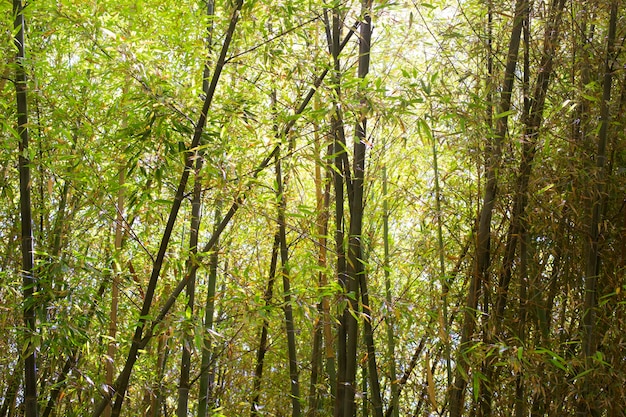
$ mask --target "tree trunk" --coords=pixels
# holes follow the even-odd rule
[[[198,417],[207,417],[209,412],[213,405],[214,373],[215,364],[212,358],[212,337],[209,332],[213,330],[213,322],[214,318],[217,272],[219,257],[217,249],[213,249],[210,255],[209,264],[209,271],[205,309],[203,343],[201,357],[201,367],[199,379]],[[221,212],[221,203],[218,199],[216,205],[213,235],[217,235],[220,222]],[[219,244],[217,240],[215,246]]]
[[[198,240],[200,224],[202,188],[200,173],[202,169],[204,161],[203,151],[196,151],[196,164],[194,174],[194,184],[190,230],[190,241],[189,245],[190,255],[188,262],[189,278],[186,291],[187,299],[187,306],[193,321],[194,313],[195,286],[196,276],[196,271],[192,268],[192,264],[196,262],[196,258],[198,251]],[[189,379],[191,364],[191,347],[193,343],[193,336],[190,334],[185,337],[182,344],[181,371],[179,385],[179,391],[177,417],[186,417],[188,408],[190,384]],[[206,0],[206,11],[210,22],[207,28],[207,36],[206,43],[208,52],[211,52],[213,30],[214,0]],[[208,59],[205,63],[203,74],[203,92],[208,96],[209,92],[210,62]],[[199,399],[206,398],[206,391],[200,391]],[[201,379],[203,380],[205,370],[201,367]],[[205,388],[201,382],[201,387]],[[213,312],[211,309],[211,317]]]
[[[441,191],[439,183],[438,154],[437,146],[438,141],[434,134],[431,138],[432,144],[434,180],[435,184],[435,202],[439,259],[439,269],[441,289],[442,309],[441,313],[442,317],[442,334],[445,335],[443,340],[446,366],[447,385],[451,387],[452,383],[451,355],[450,342],[448,327],[448,300],[449,284],[446,276],[445,265],[445,250],[443,236],[443,215],[441,205]],[[385,176],[385,171],[382,175]]]
[[[383,235],[384,257],[385,295],[386,308],[385,309],[385,319],[387,331],[387,361],[389,365],[389,374],[388,378],[391,385],[391,402],[390,407],[392,410],[392,417],[399,417],[399,395],[400,387],[398,383],[395,353],[395,339],[394,328],[395,324],[392,299],[390,274],[391,268],[390,263],[389,240],[389,220],[387,171],[384,165],[382,169],[383,193]]]
[[[196,262],[199,232],[201,220],[201,208],[202,186],[200,173],[202,169],[204,159],[202,151],[197,151],[196,162],[194,177],[195,177],[192,204],[190,231],[189,249],[190,253],[188,263],[189,277],[186,290],[187,302],[185,316],[190,315],[190,321],[194,320],[194,311],[196,270],[192,269],[192,264]],[[193,334],[184,334],[182,342],[181,370],[179,382],[177,417],[187,417],[188,413],[188,407],[190,384],[189,380],[191,364],[191,348],[193,345]]]
[[[21,248],[22,259],[21,272],[23,283],[23,296],[24,300],[23,315],[25,326],[24,345],[26,349],[22,350],[24,357],[24,385],[23,392],[25,417],[34,417],[38,416],[37,391],[37,370],[35,350],[35,346],[31,338],[36,331],[36,322],[34,292],[36,283],[34,275],[34,249],[32,223],[30,167],[29,152],[28,109],[27,98],[27,82],[25,66],[25,25],[22,0],[13,0],[14,32],[14,44],[17,50],[15,79],[17,118],[17,131],[19,135],[19,162],[20,196]]]
[[[331,117],[331,129],[334,140],[332,154],[334,158],[333,182],[335,193],[335,247],[337,267],[337,277],[340,288],[347,294],[347,268],[345,246],[345,239],[344,208],[345,204],[344,191],[344,183],[349,184],[349,168],[346,162],[347,158],[343,120],[340,103],[341,97],[341,71],[339,57],[340,48],[339,41],[341,33],[342,20],[338,6],[333,9],[332,27],[328,30],[329,36],[329,49],[333,58],[333,69],[331,82],[334,87],[333,102],[334,113]],[[337,331],[337,367],[334,409],[334,417],[340,417],[344,415],[344,404],[346,393],[346,324],[347,316],[345,308],[338,317],[339,325]],[[347,302],[344,294],[342,300]]]
[[[278,257],[280,246],[280,234],[276,232],[272,249],[270,265],[268,275],[268,280],[266,289],[264,293],[264,304],[265,312],[263,316],[263,322],[261,332],[259,339],[259,347],[257,351],[257,355],[254,375],[253,380],[253,398],[251,402],[251,416],[255,417],[259,415],[261,386],[264,366],[264,358],[269,348],[267,339],[269,326],[269,309],[273,295],[273,290],[277,268]]]
[[[309,392],[309,408],[306,416],[315,417],[320,410],[320,396],[318,388],[323,362],[329,379],[328,386],[333,390],[335,383],[335,374],[334,353],[332,336],[329,295],[324,294],[318,305],[318,317],[314,323],[313,349],[311,355],[311,374]],[[332,174],[325,164],[317,162],[315,166],[316,212],[316,242],[318,253],[318,265],[320,269],[318,276],[318,286],[323,292],[328,284],[328,279],[326,271],[327,265],[327,246],[328,224],[330,201],[330,189]],[[320,141],[319,128],[315,128],[315,156],[321,161],[323,160]],[[327,178],[322,179],[322,167],[327,174]],[[332,145],[328,146],[328,155],[332,154]]]
[[[282,268],[281,272],[283,284],[283,291],[285,322],[285,327],[287,339],[289,369],[291,398],[292,402],[292,417],[301,417],[299,373],[297,359],[295,335],[295,328],[293,316],[293,310],[291,298],[290,277],[290,272],[288,254],[288,248],[286,238],[286,225],[285,214],[286,208],[285,187],[285,180],[282,175],[280,154],[280,150],[275,157],[276,181],[278,187],[277,191],[278,195],[278,218],[280,249],[280,253]],[[293,145],[290,145],[290,152],[292,151]]]
[[[364,92],[360,91],[361,111],[355,129],[352,191],[349,195],[350,207],[350,233],[348,251],[348,268],[349,280],[348,289],[355,299],[351,298],[349,302],[352,313],[348,318],[347,373],[347,382],[355,386],[355,368],[357,357],[356,351],[358,332],[358,323],[355,316],[358,311],[358,305],[356,301],[360,295],[364,316],[364,335],[367,353],[369,384],[373,409],[375,417],[383,417],[382,403],[372,325],[372,316],[373,310],[370,305],[365,266],[363,240],[365,163],[367,136],[367,110],[368,104]],[[362,0],[362,20],[360,29],[359,48],[358,77],[364,81],[369,71],[371,36],[371,20],[372,0]],[[350,416],[351,405],[354,401],[354,388],[346,398],[345,416]]]
[[[124,206],[124,196],[125,168],[124,164],[120,164],[120,170],[118,176],[118,182],[119,188],[116,209],[115,236],[114,247],[116,260],[113,266],[113,274],[111,290],[111,300],[109,316],[109,341],[107,349],[106,368],[106,375],[105,382],[108,389],[112,389],[114,374],[114,366],[117,349],[118,308],[119,300],[119,292],[121,268],[121,257],[120,259],[122,245],[123,227],[124,218],[123,214]],[[105,417],[110,417],[111,413],[111,408],[109,404],[105,410]]]

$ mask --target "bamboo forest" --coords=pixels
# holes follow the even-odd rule
[[[14,0],[1,2],[0,108],[0,417],[104,416],[397,417],[626,416],[626,3],[618,0]]]

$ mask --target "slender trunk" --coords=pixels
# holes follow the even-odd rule
[[[306,413],[308,417],[316,417],[319,406],[319,398],[318,389],[317,389],[322,368],[322,326],[322,322],[321,318],[323,313],[320,304],[318,307],[318,316],[315,320],[313,327],[313,342],[310,365],[311,367],[308,398],[308,409]]]
[[[597,306],[598,277],[600,273],[600,264],[601,256],[599,244],[600,236],[600,224],[602,220],[602,209],[605,199],[606,168],[608,133],[610,118],[609,106],[612,92],[612,75],[614,70],[616,45],[615,44],[618,2],[611,1],[609,28],[607,40],[607,50],[605,59],[603,85],[603,92],[600,110],[600,127],[598,135],[598,148],[595,156],[596,162],[591,200],[591,214],[586,252],[586,262],[584,286],[585,299],[582,318],[583,334],[582,347],[586,371],[593,368],[592,358],[597,349],[597,343],[595,310]],[[587,373],[584,378],[579,415],[585,415],[598,416],[602,415],[602,407],[596,399],[598,389],[594,386],[593,373]]]
[[[212,359],[212,337],[210,333],[213,329],[217,272],[219,258],[218,251],[214,249],[210,254],[209,265],[209,272],[207,288],[207,297],[205,305],[204,330],[201,358],[201,367],[199,381],[198,417],[207,417],[210,409],[213,405],[214,377],[214,369],[215,365]],[[217,229],[220,223],[221,213],[221,204],[219,200],[216,203],[215,213],[214,235],[217,233]],[[216,246],[220,243],[216,241]]]
[[[359,311],[360,282],[364,275],[363,250],[361,239],[363,218],[363,185],[364,179],[366,120],[364,116],[360,115],[362,119],[357,121],[356,128],[356,135],[353,147],[353,155],[352,180],[345,178],[348,185],[348,200],[350,212],[348,243],[346,257],[347,274],[346,278],[347,302],[343,314],[346,337],[345,356],[345,377],[344,381],[345,389],[342,407],[344,417],[351,417],[355,412],[355,395],[358,388],[356,377],[357,370],[358,324],[357,316]],[[364,78],[368,72],[369,64],[370,20],[369,10],[363,2],[362,11],[359,44],[359,59],[358,74],[359,78]],[[344,161],[344,172],[348,171],[347,165]],[[361,105],[365,104],[362,98]]]
[[[215,250],[210,254],[207,297],[205,305],[204,330],[201,358],[201,364],[198,401],[198,417],[206,417],[208,413],[209,404],[211,404],[211,398],[213,389],[214,371],[214,365],[211,360],[212,345],[210,336],[208,332],[213,329],[214,306],[217,272],[217,268],[219,259],[217,251]],[[214,0],[206,0],[206,14],[209,20],[207,31],[206,46],[209,53],[213,50],[213,35],[214,27],[213,20],[215,13],[215,4]],[[204,66],[203,77],[203,92],[208,95],[209,87],[211,60],[207,59]],[[219,223],[221,214],[221,204],[219,200],[216,203],[214,229],[214,233]]]
[[[432,141],[434,178],[435,183],[436,215],[437,230],[440,274],[440,279],[442,295],[442,325],[441,334],[444,335],[444,352],[446,367],[447,386],[452,386],[452,377],[450,344],[450,340],[448,332],[448,300],[449,284],[446,276],[445,265],[445,250],[443,238],[443,215],[441,205],[441,191],[439,183],[438,155],[437,144],[437,140],[433,134]]]
[[[334,187],[335,191],[335,242],[337,257],[337,275],[339,284],[345,293],[347,293],[347,284],[346,279],[347,271],[345,255],[344,232],[344,199],[343,178],[340,172],[342,163],[340,154],[345,151],[345,147],[341,144],[337,130],[334,130],[335,140],[333,153],[335,156]],[[342,312],[339,318],[339,322],[337,338],[337,382],[334,412],[335,417],[343,416],[343,404],[345,396],[346,386],[346,334],[345,321],[346,315]],[[335,126],[338,121],[334,121]]]
[[[371,392],[371,398],[374,415],[378,417],[383,417],[382,403],[372,325],[372,316],[373,310],[370,303],[364,262],[363,237],[365,162],[367,135],[367,100],[361,90],[361,114],[355,128],[356,136],[354,143],[354,153],[352,191],[349,196],[351,201],[350,232],[348,255],[348,263],[349,281],[348,288],[355,298],[349,302],[351,310],[355,313],[359,310],[356,301],[360,297],[362,303],[364,315],[364,335],[367,353],[369,384]],[[371,38],[371,20],[372,0],[362,0],[362,21],[360,29],[358,77],[364,81],[369,71]],[[358,323],[354,314],[350,314],[348,325],[347,365],[346,369],[347,381],[354,386],[355,380],[356,351],[358,331]],[[354,400],[354,390],[350,390],[346,399],[345,416],[350,416]]]
[[[470,282],[461,331],[461,338],[455,375],[455,379],[450,394],[450,417],[460,417],[464,411],[464,393],[467,382],[466,377],[470,365],[464,352],[471,347],[470,342],[475,326],[475,313],[477,309],[481,285],[487,286],[489,281],[488,276],[489,271],[491,223],[497,188],[497,173],[501,164],[503,142],[507,131],[508,115],[511,105],[511,100],[519,49],[524,16],[527,0],[516,0],[512,31],[508,51],[503,84],[495,133],[486,150],[486,183],[482,208],[480,213],[477,233],[475,270]]]
[[[289,278],[285,279],[285,274],[289,272],[288,262],[288,254],[286,240],[286,223],[285,216],[286,200],[284,196],[284,190],[289,177],[282,177],[281,167],[280,148],[278,148],[275,157],[277,208],[278,229],[276,233],[272,253],[268,283],[264,298],[266,309],[270,305],[273,292],[273,286],[277,268],[277,258],[280,253],[281,259],[285,305],[291,296],[287,291],[289,287]],[[293,334],[293,316],[291,305],[282,307],[285,313],[285,323],[288,345],[288,352],[292,399],[299,398],[299,387],[297,365],[295,349],[295,336],[290,337],[290,333]],[[265,315],[263,323],[260,340],[260,344],[257,356],[257,365],[255,369],[254,392],[251,408],[251,415],[256,416],[258,412],[262,374],[265,354],[268,350],[267,339],[269,324],[269,318]],[[274,90],[271,95],[272,111],[276,111],[276,93]],[[293,413],[300,413],[299,400],[297,406],[292,406]],[[290,141],[289,152],[293,151],[294,142]],[[276,136],[278,136],[278,125],[273,125]],[[298,396],[293,395],[297,390]]]
[[[118,193],[116,206],[114,246],[114,259],[112,267],[113,273],[111,285],[111,301],[109,315],[109,342],[107,347],[106,368],[105,382],[107,390],[112,391],[115,368],[115,359],[117,351],[118,342],[116,341],[118,326],[118,315],[120,278],[122,261],[121,257],[121,253],[124,231],[124,193],[126,161],[122,160],[118,163],[119,168],[118,179]],[[105,417],[110,417],[112,410],[110,403],[104,411]],[[127,84],[123,88],[123,96],[127,95],[128,89]],[[127,126],[125,118],[122,123],[123,128]]]
[[[359,281],[359,264],[361,263],[360,236],[355,233],[357,223],[359,219],[355,219],[354,215],[363,213],[351,210],[347,256],[347,276],[346,280],[347,296],[347,302],[343,314],[346,335],[345,356],[345,385],[344,400],[342,405],[344,417],[348,417],[353,416],[355,409],[355,395],[358,388],[356,379],[357,365],[358,329],[358,322],[356,317],[358,313]]]
[[[360,400],[361,400],[362,415],[364,417],[369,417],[369,404],[370,402],[368,396],[368,369],[366,363],[361,363],[361,389],[360,391],[362,396]]]
[[[170,335],[167,333],[163,333],[158,338],[156,373],[156,379],[153,383],[153,387],[151,391],[149,411],[146,413],[146,417],[159,417],[161,414],[161,408],[164,402],[163,391],[163,379],[169,354],[169,339]]]
[[[328,385],[332,390],[335,384],[334,361],[334,354],[332,336],[329,295],[324,294],[318,305],[318,317],[314,326],[314,341],[311,360],[311,373],[309,393],[309,409],[307,415],[311,417],[316,416],[320,408],[318,391],[319,377],[322,371],[322,357],[324,357],[324,362],[328,377]],[[328,219],[330,199],[330,181],[322,179],[322,163],[318,162],[315,166],[316,212],[316,226],[318,254],[318,265],[320,269],[318,276],[318,285],[323,291],[328,284],[328,278],[326,273],[327,263],[327,249]],[[322,161],[319,129],[315,129],[315,155]],[[327,167],[324,171],[330,176],[330,172]],[[329,146],[329,156],[333,150]]]
[[[191,266],[195,261],[197,253],[198,239],[201,220],[201,208],[202,186],[200,173],[202,168],[204,159],[202,151],[198,151],[194,176],[195,177],[192,204],[189,248],[190,252],[187,269],[190,271],[186,289],[187,301],[185,316],[189,316],[193,321],[194,313],[196,270],[192,270]],[[189,380],[191,363],[191,348],[193,344],[193,335],[189,334],[184,336],[182,343],[181,370],[179,382],[177,417],[187,417],[188,413],[188,408],[190,384]]]
[[[322,298],[323,321],[323,332],[325,361],[325,367],[328,378],[328,384],[330,391],[331,401],[337,396],[336,386],[337,379],[333,329],[332,331],[333,321],[330,310],[330,296],[326,295]],[[326,211],[328,214],[330,189],[327,188]],[[328,232],[328,224],[326,227],[326,235]]]
[[[50,274],[53,288],[57,293],[65,290],[65,284],[60,273],[59,265],[61,264],[61,259],[63,255],[62,250],[63,241],[62,239],[66,225],[67,219],[66,215],[70,185],[70,180],[65,180],[59,199],[58,209],[54,221],[52,242],[50,256],[50,269],[46,270],[46,274]],[[42,310],[48,306],[43,306],[41,306]]]
[[[194,310],[196,271],[192,269],[192,265],[195,261],[197,253],[198,240],[200,224],[202,188],[200,174],[204,161],[203,151],[196,151],[197,159],[194,174],[194,186],[190,230],[190,257],[188,261],[189,278],[186,291],[187,299],[187,309],[193,318]],[[188,335],[182,343],[181,371],[179,385],[179,392],[177,414],[178,417],[186,417],[188,408],[190,384],[189,379],[191,364],[191,347],[193,343],[192,336]],[[214,0],[206,0],[206,7],[207,15],[210,20],[207,29],[207,36],[206,40],[207,50],[211,52],[213,30]],[[203,93],[209,95],[210,60],[207,59],[204,66],[203,75]],[[199,399],[206,398],[203,394],[207,391],[201,391]],[[201,367],[201,379],[204,374],[204,370]]]
[[[331,128],[334,140],[332,153],[334,160],[333,180],[335,193],[335,248],[337,259],[337,276],[338,282],[345,295],[348,291],[347,284],[347,268],[345,248],[344,215],[345,200],[344,195],[344,183],[350,183],[347,174],[350,168],[344,162],[347,158],[343,122],[340,103],[341,97],[341,71],[339,57],[340,46],[339,41],[342,21],[338,7],[333,8],[332,27],[327,31],[329,35],[329,49],[333,58],[332,84],[334,88],[333,103],[334,113],[331,118]],[[344,404],[346,393],[346,321],[348,315],[345,308],[338,317],[339,325],[337,331],[337,367],[334,409],[334,417],[344,416]],[[343,301],[347,302],[344,294]]]
[[[526,219],[522,219],[523,224],[521,230],[522,234],[520,237],[520,288],[519,311],[519,321],[517,334],[520,344],[519,348],[523,349],[526,345],[526,322],[527,314],[529,278],[528,271],[528,247],[530,238],[527,232]],[[524,19],[523,36],[524,48],[523,87],[523,97],[524,101],[522,119],[526,122],[529,118],[531,107],[530,86],[530,6],[528,3],[526,13]],[[515,417],[523,417],[527,412],[527,400],[525,397],[525,378],[523,373],[519,371],[515,381],[515,398],[514,409]]]
[[[121,271],[119,266],[121,263],[120,255],[122,244],[123,227],[124,191],[123,191],[125,179],[124,165],[120,164],[120,169],[118,177],[118,182],[119,188],[116,209],[115,236],[114,246],[116,261],[113,266],[113,274],[111,292],[111,300],[109,316],[109,341],[107,349],[106,368],[106,373],[105,382],[109,390],[112,389],[114,374],[114,365],[117,348],[117,343],[116,339],[117,335],[120,276]],[[111,413],[111,408],[109,404],[105,410],[105,417],[110,417]]]
[[[273,290],[276,274],[279,250],[280,248],[280,236],[278,232],[275,235],[272,249],[270,265],[268,275],[268,281],[266,289],[264,293],[264,304],[265,312],[263,316],[263,322],[261,332],[259,339],[259,347],[257,351],[255,370],[253,380],[253,398],[251,402],[251,417],[259,416],[261,387],[264,364],[264,359],[266,354],[269,349],[268,342],[269,316],[269,309],[273,295]]]
[[[24,402],[24,417],[34,417],[38,416],[37,391],[37,370],[35,348],[31,336],[36,330],[36,317],[35,312],[34,289],[36,282],[34,275],[34,249],[32,223],[30,166],[29,153],[28,111],[27,98],[27,82],[25,66],[25,25],[22,0],[13,0],[14,29],[14,43],[17,49],[15,82],[16,92],[17,120],[17,129],[19,136],[20,215],[21,221],[21,244],[22,262],[21,271],[23,282],[23,296],[24,300],[23,315],[25,326],[25,334],[24,367],[24,386],[23,390]]]
[[[389,219],[388,196],[388,192],[387,169],[384,165],[382,170],[383,192],[383,235],[384,257],[385,295],[386,306],[385,313],[385,319],[387,330],[387,361],[389,365],[389,378],[391,386],[391,402],[390,407],[392,410],[392,417],[399,417],[399,386],[397,378],[395,351],[395,338],[394,329],[395,325],[391,287],[391,273],[389,243]]]
[[[299,374],[296,348],[295,329],[291,297],[290,280],[290,272],[288,256],[288,248],[286,238],[286,226],[285,213],[286,209],[285,186],[281,168],[280,150],[276,153],[275,160],[276,178],[278,197],[278,220],[280,243],[280,255],[282,267],[283,295],[284,303],[285,325],[287,340],[290,384],[290,388],[292,404],[292,417],[301,417]]]

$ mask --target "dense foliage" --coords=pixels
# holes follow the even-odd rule
[[[617,0],[475,1],[228,0],[30,1],[1,2],[2,33],[0,70],[0,163],[0,417],[111,415],[392,416],[407,415],[484,416],[619,416],[626,410],[625,314],[626,226],[626,6]]]

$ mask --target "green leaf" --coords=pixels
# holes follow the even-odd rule
[[[510,110],[494,115],[494,119],[498,119],[510,116],[511,115],[515,114],[515,110]]]

